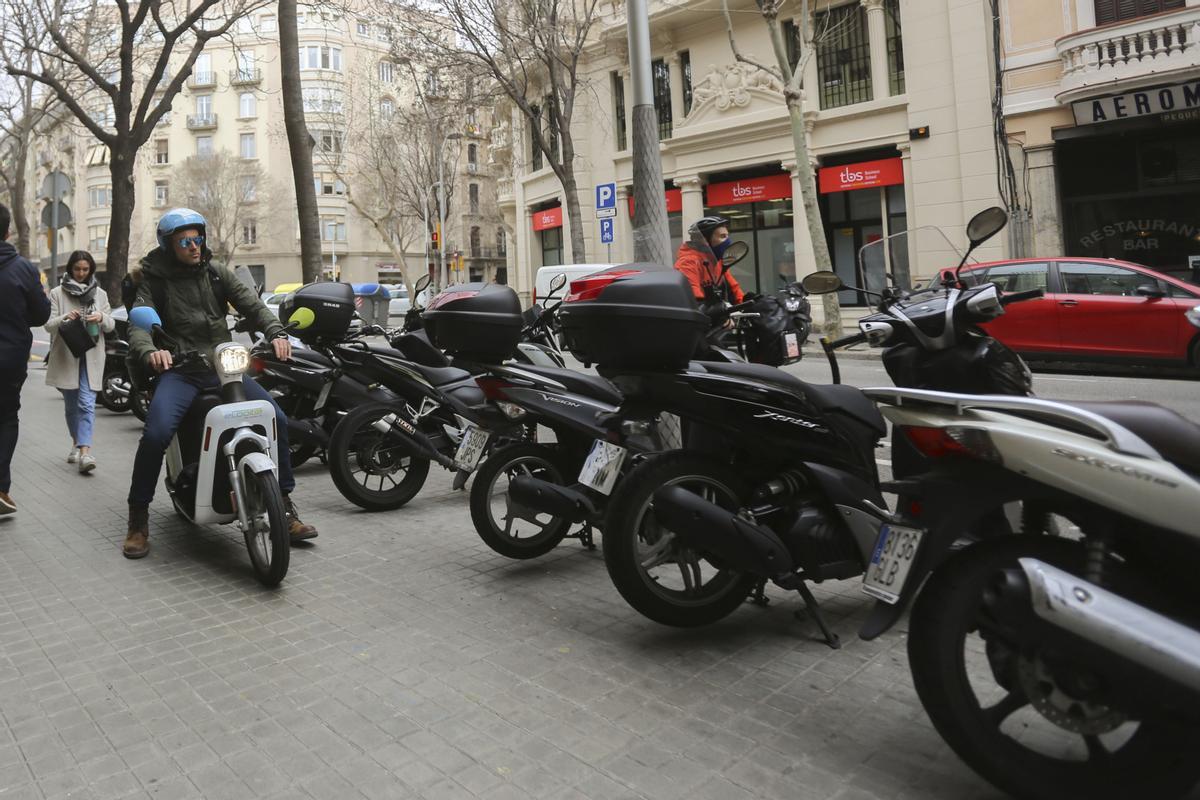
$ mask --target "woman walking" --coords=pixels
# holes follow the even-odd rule
[[[50,291],[51,315],[45,327],[52,337],[47,373],[47,384],[58,389],[64,397],[66,422],[73,444],[67,459],[68,463],[77,463],[80,474],[88,474],[96,468],[96,461],[91,452],[96,392],[101,389],[105,359],[104,333],[112,333],[115,325],[107,295],[99,287],[95,276],[96,264],[91,254],[85,251],[75,251],[69,256],[68,269],[59,286]],[[84,331],[96,344],[78,358],[59,331],[68,322],[77,325],[76,320],[82,320]]]

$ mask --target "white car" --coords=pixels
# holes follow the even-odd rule
[[[542,267],[538,269],[535,279],[535,284],[532,302],[536,304],[550,294],[550,287],[553,280],[560,274],[564,274],[567,279],[567,286],[560,290],[554,298],[545,303],[545,307],[553,307],[566,296],[569,291],[569,285],[571,281],[619,265],[604,263],[594,264],[577,264]]]
[[[388,291],[390,297],[388,311],[389,325],[400,324],[411,306],[408,290],[403,284],[384,284]]]

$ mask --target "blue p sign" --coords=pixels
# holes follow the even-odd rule
[[[602,209],[615,208],[616,202],[616,188],[615,183],[608,183],[596,185],[596,201],[595,205],[596,209]]]
[[[601,243],[606,244],[611,244],[614,239],[614,220],[611,218],[599,219],[600,227],[600,233]]]

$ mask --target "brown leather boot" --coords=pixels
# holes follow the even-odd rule
[[[123,546],[123,555],[130,559],[139,559],[145,557],[149,551],[148,534],[149,536],[148,507],[130,504],[129,511],[128,533]]]
[[[284,498],[286,511],[286,517],[290,539],[293,544],[315,538],[319,535],[315,526],[304,524],[298,517],[298,512],[291,496],[287,494]]]

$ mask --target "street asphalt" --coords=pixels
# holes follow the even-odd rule
[[[69,446],[58,392],[45,387],[42,367],[30,365],[12,493],[21,511],[0,521],[0,798],[585,798],[853,800],[982,800],[1000,796],[960,763],[930,725],[914,694],[905,654],[905,623],[872,643],[854,635],[870,606],[855,580],[814,587],[844,647],[833,651],[817,640],[812,622],[796,619],[797,597],[772,588],[767,609],[747,605],[719,624],[696,630],[668,629],[639,616],[613,590],[600,555],[570,540],[542,559],[515,563],[488,550],[471,528],[465,494],[451,491],[449,474],[435,470],[424,492],[399,512],[367,514],[343,501],[320,463],[299,468],[296,497],[304,518],[321,530],[313,545],[294,549],[290,573],[278,591],[259,588],[234,528],[189,525],[175,516],[162,491],[151,509],[151,556],[138,562],[121,558],[127,486],[139,427],[133,416],[97,411],[97,473],[83,478],[65,460]],[[1038,376],[1038,391],[1056,397],[1156,399],[1200,420],[1196,383]],[[847,383],[887,385],[879,363],[855,360],[843,363]],[[812,359],[792,369],[809,380],[825,381],[825,363]]]

